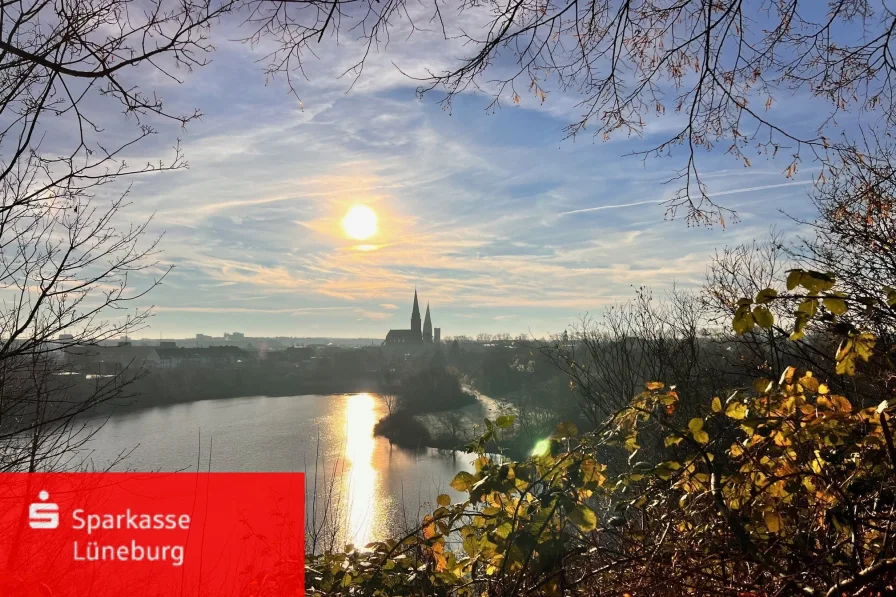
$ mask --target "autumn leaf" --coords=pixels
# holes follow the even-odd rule
[[[833,297],[827,297],[822,300],[824,305],[832,314],[840,315],[846,312],[848,309],[846,301],[841,298]]]
[[[509,428],[513,426],[515,418],[513,415],[502,415],[497,418],[495,423],[497,427],[502,428]]]
[[[578,504],[569,514],[569,521],[573,524],[582,532],[589,532],[594,530],[597,526],[597,517],[593,510],[582,504]]]
[[[748,410],[747,406],[739,402],[732,402],[726,409],[725,413],[727,417],[737,420],[741,420],[745,418]]]
[[[451,487],[460,492],[468,491],[472,487],[476,480],[471,474],[465,471],[460,471],[450,483]]]
[[[768,308],[762,305],[755,306],[752,311],[753,318],[756,324],[765,329],[770,329],[774,324],[774,316]]]
[[[760,304],[764,304],[769,302],[778,296],[777,290],[770,288],[766,288],[758,292],[755,298],[755,303]]]
[[[709,442],[709,436],[707,432],[703,430],[704,424],[703,420],[699,418],[694,418],[689,421],[688,427],[694,440],[701,444],[705,444]]]

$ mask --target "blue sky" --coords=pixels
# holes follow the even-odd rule
[[[226,28],[219,32],[212,64],[185,75],[182,86],[161,78],[151,80],[172,109],[202,108],[204,118],[181,131],[159,123],[159,135],[139,149],[132,160],[157,158],[180,136],[190,170],[134,179],[126,217],[136,221],[153,215],[150,232],[163,235],[159,260],[176,268],[140,305],[156,305],[150,328],[137,335],[173,337],[241,331],[249,335],[383,337],[389,328],[408,326],[414,285],[444,336],[493,332],[548,334],[560,330],[581,315],[630,298],[637,287],[696,287],[702,282],[709,256],[716,248],[765,237],[772,225],[787,232],[795,226],[779,210],[798,216],[810,215],[807,194],[815,170],[805,165],[792,180],[782,175],[790,159],[752,158],[751,169],[720,151],[702,156],[703,176],[722,204],[738,211],[741,221],[724,229],[688,228],[683,220],[665,221],[662,203],[678,188],[666,182],[681,164],[676,158],[647,160],[625,155],[652,146],[675,126],[674,116],[650,122],[644,138],[564,140],[563,127],[576,116],[576,97],[553,92],[543,106],[533,96],[488,113],[488,97],[468,93],[456,99],[451,113],[442,110],[436,95],[416,98],[414,84],[397,71],[421,72],[423,66],[445,64],[455,49],[418,35],[370,58],[363,77],[347,92],[352,79],[336,77],[351,60],[352,42],[322,44],[320,59],[309,62],[309,80],[299,83],[300,103],[289,94],[282,78],[266,82],[258,59],[265,50],[231,42]],[[358,250],[358,242],[346,238],[338,222],[354,204],[367,204],[379,214],[380,234],[369,241],[377,250]],[[812,115],[804,100],[789,97],[775,105],[776,115],[797,128]],[[133,279],[135,290],[148,279]]]

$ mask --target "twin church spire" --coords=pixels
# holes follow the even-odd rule
[[[427,306],[424,320],[421,330],[421,319],[417,291],[415,287],[414,297],[411,320],[411,329],[415,334],[420,334],[421,338],[424,343],[431,343],[433,339],[433,331],[429,303]]]
[[[433,328],[429,303],[426,308],[425,317],[421,322],[421,317],[418,296],[415,287],[411,319],[411,325],[409,330],[390,330],[385,340],[384,344],[425,344],[440,343],[440,328]]]

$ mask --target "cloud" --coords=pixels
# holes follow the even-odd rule
[[[552,94],[544,108],[534,105],[487,114],[481,95],[462,94],[448,114],[431,98],[417,99],[413,83],[398,73],[392,62],[419,74],[421,65],[449,65],[453,50],[416,37],[408,44],[395,41],[385,54],[372,57],[363,77],[347,95],[348,82],[333,77],[350,62],[352,46],[325,46],[308,82],[302,82],[300,107],[277,79],[266,88],[256,61],[260,51],[219,39],[215,62],[189,76],[187,85],[165,89],[174,105],[201,105],[206,116],[182,134],[190,169],[172,175],[134,180],[130,218],[155,216],[150,231],[164,234],[161,259],[177,267],[147,299],[159,306],[150,332],[172,336],[239,327],[252,335],[320,335],[384,337],[391,318],[408,319],[415,285],[444,335],[498,331],[548,333],[580,314],[629,298],[635,287],[699,286],[714,248],[763,236],[770,222],[765,205],[798,210],[807,181],[785,181],[779,160],[755,161],[756,169],[730,168],[731,156],[709,156],[706,175],[712,196],[729,196],[744,221],[726,230],[687,229],[681,221],[665,221],[662,203],[674,193],[675,160],[643,162],[623,155],[650,147],[651,138],[679,125],[668,121],[652,123],[644,138],[614,138],[613,143],[561,142],[564,126],[577,108],[569,95]],[[338,221],[356,202],[371,206],[379,215],[381,233],[362,245],[344,237]]]

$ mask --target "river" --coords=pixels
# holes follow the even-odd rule
[[[377,394],[358,394],[269,397],[262,396],[193,402],[125,412],[90,423],[97,430],[80,452],[85,464],[101,469],[147,471],[207,470],[218,471],[305,471],[308,529],[318,529],[318,548],[349,543],[359,545],[397,535],[432,509],[436,496],[444,492],[456,499],[463,497],[448,486],[453,477],[459,470],[469,470],[472,456],[428,449],[411,451],[391,446],[387,440],[373,436],[373,426],[385,413],[385,406]]]

